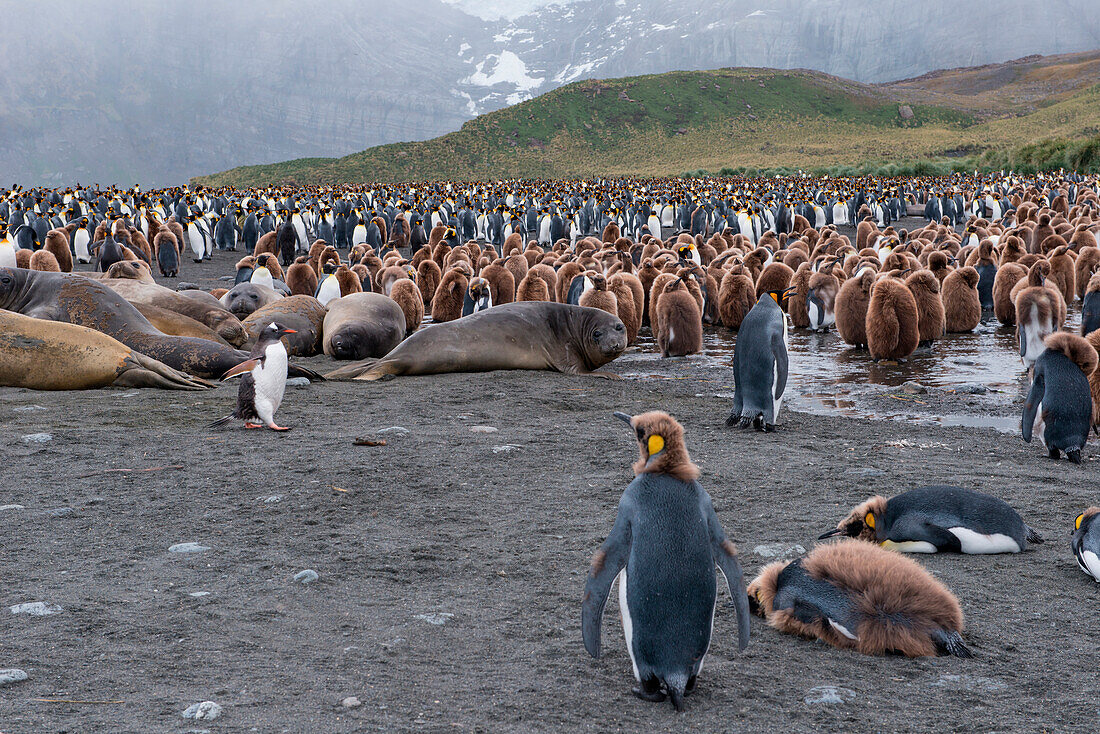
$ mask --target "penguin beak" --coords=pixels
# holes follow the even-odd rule
[[[627,424],[632,427],[632,416],[621,412],[613,412],[613,416],[621,420]]]
[[[818,539],[822,540],[837,536],[843,534],[844,530],[840,528],[835,528],[820,535]]]
[[[287,329],[283,329],[283,333],[286,334],[296,334],[297,330],[286,328]]]

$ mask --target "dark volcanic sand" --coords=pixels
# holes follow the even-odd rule
[[[1100,635],[1095,622],[1100,589],[1076,567],[1068,542],[1074,516],[1098,503],[1094,444],[1083,467],[1047,460],[1041,447],[997,431],[784,412],[781,431],[768,435],[723,428],[731,401],[714,397],[727,379],[601,379],[544,373],[496,372],[290,387],[280,417],[290,434],[204,427],[233,407],[235,384],[204,393],[108,390],[66,393],[0,389],[0,440],[7,447],[0,502],[25,507],[0,510],[0,668],[21,667],[31,678],[0,690],[0,732],[182,732],[194,729],[265,732],[610,730],[641,731],[1096,731],[1100,726]],[[956,483],[1004,497],[1049,541],[1017,556],[916,556],[961,598],[973,660],[869,657],[779,634],[754,617],[750,647],[741,654],[723,585],[710,654],[686,713],[636,700],[614,593],[604,616],[604,659],[591,660],[580,642],[580,601],[589,558],[610,529],[637,450],[631,435],[610,413],[666,409],[684,424],[689,448],[728,534],[737,541],[748,577],[769,561],[756,546],[806,547],[862,498],[936,482]],[[213,722],[184,720],[181,711],[204,699],[217,701],[226,712]],[[59,605],[64,611],[44,618],[10,614],[8,606],[35,601]],[[354,447],[354,438],[399,425],[412,433],[384,435],[386,447]],[[681,378],[682,360],[646,365],[646,373]],[[210,546],[200,554],[170,554],[167,547],[185,541]],[[839,687],[840,703],[813,703],[823,686]],[[219,254],[214,265],[184,270],[226,274],[230,257]],[[292,580],[303,569],[316,569],[321,579],[306,587]],[[46,444],[24,444],[22,435],[51,432]],[[122,703],[44,703],[41,698]],[[321,370],[332,362],[316,357],[304,363]],[[362,700],[358,709],[340,706],[348,695]]]

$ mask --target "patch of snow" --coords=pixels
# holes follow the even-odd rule
[[[461,56],[465,54],[469,50],[472,48],[470,44],[466,43],[462,43],[459,50],[458,55]]]
[[[477,64],[477,71],[462,82],[479,86],[489,87],[504,83],[511,84],[519,90],[524,91],[535,89],[543,83],[545,77],[532,77],[528,75],[526,64],[513,52],[505,50],[498,55],[491,54],[483,61]],[[492,72],[487,72],[486,68],[492,63]]]
[[[746,18],[759,17],[763,17],[767,15],[766,11],[761,10],[757,10],[745,16]]]
[[[663,31],[672,29],[676,26],[657,24],[656,23],[651,26],[651,30],[658,31]]]

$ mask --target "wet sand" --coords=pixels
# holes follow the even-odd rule
[[[289,389],[280,417],[290,434],[204,427],[233,408],[235,384],[199,394],[117,389],[68,393],[0,389],[0,436],[6,455],[0,506],[4,540],[0,563],[0,668],[22,668],[30,679],[0,689],[0,732],[118,731],[615,731],[1096,731],[1100,726],[1100,635],[1095,624],[1100,588],[1079,571],[1068,546],[1073,517],[1096,503],[1096,443],[1086,447],[1084,467],[1046,460],[1042,448],[993,429],[934,426],[934,415],[1014,415],[1018,393],[960,394],[928,378],[928,394],[906,394],[895,377],[855,388],[844,399],[873,414],[895,394],[932,404],[928,420],[876,420],[799,412],[821,385],[794,383],[779,432],[769,435],[725,429],[733,383],[720,355],[661,361],[642,350],[609,365],[623,381],[523,372],[400,378],[382,384],[328,383]],[[917,557],[960,597],[974,660],[868,657],[781,635],[754,618],[750,646],[738,654],[734,618],[722,585],[712,647],[687,713],[636,700],[614,593],[604,616],[604,659],[591,660],[580,641],[580,600],[589,559],[610,529],[637,450],[631,436],[610,412],[667,409],[683,423],[692,457],[750,577],[778,550],[806,547],[861,499],[932,483],[954,483],[1003,497],[1048,540],[1020,555]],[[212,279],[232,268],[228,254],[209,265],[185,268],[182,280]],[[217,721],[185,721],[182,710],[207,699],[225,708]],[[54,616],[13,615],[7,607],[37,600],[62,607]],[[189,541],[209,548],[196,554],[169,553],[168,547]],[[385,439],[385,447],[354,446],[355,437]],[[320,574],[309,586],[293,580],[305,568]],[[48,443],[25,443],[23,435],[52,433]],[[333,363],[320,356],[303,362],[317,370]],[[120,702],[47,704],[34,699]],[[362,701],[356,709],[340,705],[350,695]]]

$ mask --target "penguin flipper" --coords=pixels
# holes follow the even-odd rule
[[[631,530],[629,517],[632,513],[627,504],[629,498],[624,495],[615,524],[610,534],[593,558],[586,584],[582,604],[582,634],[585,647],[591,656],[598,659],[600,655],[602,614],[614,581],[625,566],[631,547]]]
[[[961,658],[972,658],[973,654],[965,644],[959,632],[955,631],[935,630],[931,636],[939,655],[952,655]]]
[[[1026,533],[1025,540],[1031,544],[1040,544],[1045,542],[1041,535],[1031,527],[1025,525]]]
[[[1036,369],[1033,382],[1025,404],[1021,423],[1022,437],[1026,443],[1031,443],[1036,414],[1045,392],[1045,382],[1041,369]]]
[[[747,595],[744,582],[743,573],[734,544],[726,537],[709,498],[705,498],[703,511],[707,519],[708,528],[710,532],[713,559],[725,578],[737,616],[739,650],[743,650],[749,645],[750,615]]]
[[[225,380],[238,375],[250,372],[260,363],[260,359],[250,359],[231,368],[220,379]]]

